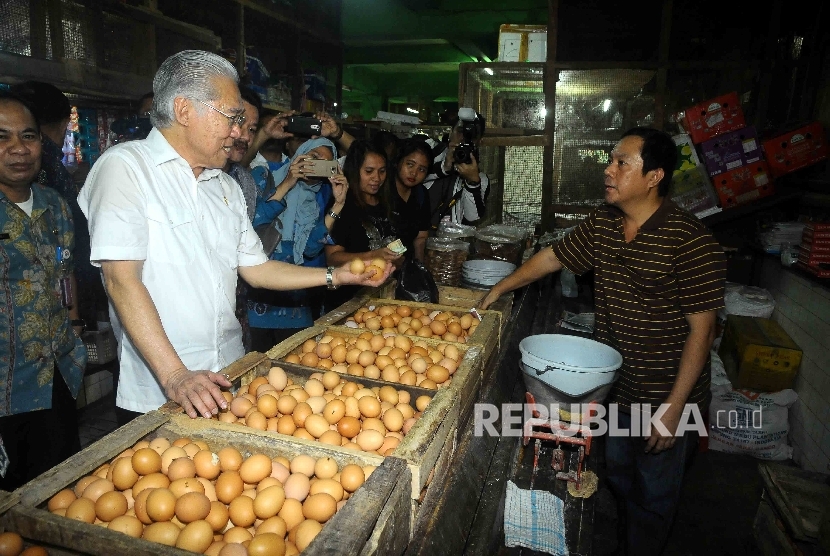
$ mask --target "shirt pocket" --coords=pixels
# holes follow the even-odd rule
[[[661,302],[675,296],[677,292],[677,282],[675,274],[671,270],[645,269],[630,266],[626,266],[626,270],[634,290],[645,303],[658,301]]]
[[[189,209],[181,207],[166,207],[153,203],[147,205],[147,214],[149,239],[148,244],[148,260],[179,266],[190,264],[194,260],[195,250],[202,244],[197,235],[194,216]]]
[[[225,266],[235,271],[238,267],[239,255],[238,250],[241,239],[241,228],[239,218],[222,215],[216,217],[216,223],[218,227],[217,233],[214,234],[214,250],[219,261]]]

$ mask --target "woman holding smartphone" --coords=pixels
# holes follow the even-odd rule
[[[306,140],[297,150],[290,162],[272,174],[273,178],[259,183],[255,218],[253,224],[255,228],[270,224],[275,226],[281,233],[280,241],[269,255],[271,259],[300,265],[321,267],[326,266],[323,252],[329,232],[344,206],[348,189],[346,178],[338,172],[332,175],[324,163],[334,161],[336,157],[336,146],[326,138]],[[291,335],[313,324],[314,316],[309,290],[297,290],[282,292],[267,290],[251,289],[248,298],[248,314],[251,330],[252,350],[264,352]],[[318,176],[324,173],[329,177]]]
[[[391,216],[391,208],[388,201],[387,164],[386,153],[364,140],[355,140],[349,148],[343,170],[349,189],[345,204],[331,232],[333,244],[325,247],[326,258],[329,265],[341,265],[358,258],[364,260],[380,258],[398,266],[404,261],[402,256],[387,247],[399,237]],[[327,299],[326,308],[330,310],[353,296],[357,287],[343,288]]]

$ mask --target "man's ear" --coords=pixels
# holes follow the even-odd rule
[[[648,172],[649,175],[647,184],[648,184],[649,189],[658,187],[665,175],[665,171],[661,168],[657,168]]]
[[[192,102],[183,97],[176,97],[174,100],[174,119],[181,125],[187,127],[189,124],[191,119],[194,115],[195,108]]]

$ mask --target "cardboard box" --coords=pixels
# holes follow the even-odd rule
[[[761,160],[762,151],[754,126],[748,126],[738,130],[720,135],[701,144],[702,157],[708,173],[713,176],[744,166],[750,165]]]
[[[733,315],[728,315],[725,332],[718,353],[723,361],[728,376],[734,388],[747,389],[759,392],[772,392],[791,388],[802,359],[802,351],[778,323],[770,319]]]
[[[696,215],[717,207],[718,200],[709,178],[699,158],[694,144],[690,136],[685,134],[674,135],[673,139],[677,147],[677,165],[673,174],[670,195],[673,201],[681,207]]]
[[[503,62],[545,62],[547,55],[547,25],[526,25],[504,24],[500,26],[499,36],[498,61]]]
[[[740,167],[715,176],[713,180],[715,188],[720,199],[722,208],[727,209],[774,194],[773,181],[769,174],[767,166],[762,160],[752,165]]]
[[[698,144],[722,134],[745,127],[745,120],[736,91],[687,108],[679,119],[694,142]]]
[[[828,147],[823,128],[820,122],[815,122],[808,125],[764,142],[763,147],[766,159],[774,175],[779,176],[816,163],[828,157]]]

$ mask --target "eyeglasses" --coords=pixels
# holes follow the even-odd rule
[[[227,114],[224,112],[209,104],[198,99],[194,99],[202,104],[220,114],[228,119],[228,124],[231,128],[235,125],[241,128],[244,124],[246,120],[246,116],[244,114],[232,115]]]

